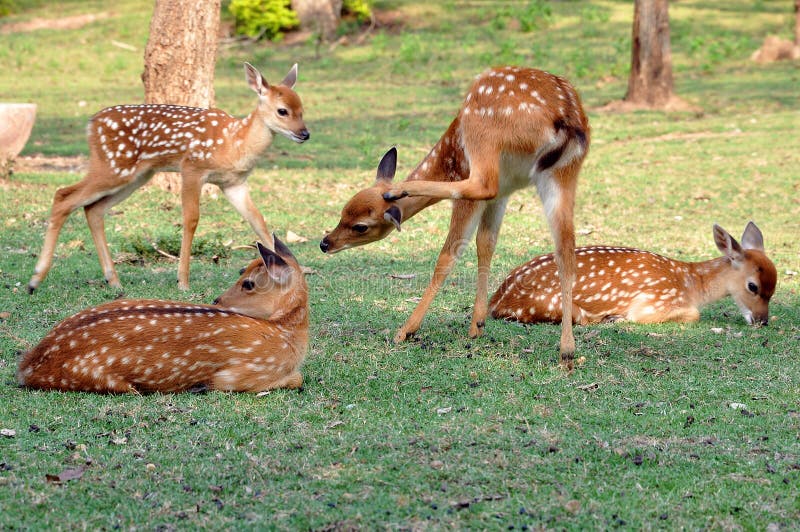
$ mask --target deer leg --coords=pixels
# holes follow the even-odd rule
[[[488,200],[496,197],[499,189],[499,151],[486,146],[471,154],[470,165],[470,174],[468,179],[452,182],[446,182],[419,180],[403,181],[382,195],[388,202],[407,196],[425,196],[438,199]]]
[[[488,311],[488,282],[490,274],[491,262],[496,245],[499,231],[501,226],[507,203],[508,198],[504,197],[495,202],[488,204],[482,215],[476,238],[478,265],[477,290],[469,334],[473,338],[480,336],[483,332]]]
[[[240,184],[223,188],[223,192],[229,201],[239,213],[251,226],[257,235],[260,241],[267,247],[274,251],[274,243],[273,238],[267,227],[263,217],[252,201],[247,183],[244,182]]]
[[[548,222],[555,244],[555,258],[560,278],[562,311],[560,349],[562,367],[571,372],[574,368],[574,360],[575,344],[573,332],[573,308],[572,289],[576,274],[575,240],[573,214],[577,175],[580,165],[575,163],[555,170],[551,179],[545,181],[546,185],[540,186],[538,190],[544,206]]]
[[[395,334],[394,341],[398,343],[406,340],[409,335],[414,333],[418,330],[431,303],[462,253],[475,229],[481,213],[485,207],[485,203],[469,201],[456,201],[453,206],[449,231],[447,238],[437,260],[432,278],[419,303],[405,323]]]
[[[59,234],[68,216],[75,210],[86,205],[97,201],[107,195],[114,193],[116,189],[105,189],[101,186],[92,186],[96,183],[103,181],[99,174],[90,170],[86,177],[80,182],[70,186],[61,188],[56,191],[41,253],[37,262],[34,273],[28,284],[28,290],[31,294],[46,276],[51,266]]]
[[[192,243],[199,219],[199,207],[202,182],[200,178],[184,170],[181,193],[183,225],[178,272],[178,281],[179,289],[184,290],[189,290],[189,275]]]
[[[106,236],[104,220],[107,212],[110,208],[126,199],[152,177],[153,172],[144,172],[131,182],[107,196],[84,207],[84,211],[91,234],[97,251],[100,264],[107,282],[112,287],[122,289],[109,248]]]

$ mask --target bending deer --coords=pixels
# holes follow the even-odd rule
[[[577,277],[573,290],[572,319],[578,325],[623,319],[642,323],[675,322],[693,322],[700,318],[700,307],[731,295],[748,324],[768,325],[768,303],[776,288],[777,269],[764,252],[762,233],[752,221],[744,230],[741,245],[720,226],[714,225],[713,232],[715,243],[724,256],[707,261],[691,263],[674,260],[646,251],[621,247],[594,246],[577,248]],[[490,307],[493,317],[529,323],[556,322],[562,319],[561,300],[557,279],[557,271],[553,254],[537,257],[512,271],[492,297]]]
[[[176,392],[198,388],[254,392],[278,388],[299,388],[303,381],[299,368],[306,354],[308,341],[308,314],[307,287],[300,267],[288,248],[275,237],[275,252],[257,243],[261,257],[250,264],[235,284],[210,306],[159,300],[120,300],[85,310],[59,323],[38,345],[23,356],[18,368],[17,377],[20,384],[31,388],[114,393],[137,392]]]
[[[258,94],[258,106],[246,118],[238,119],[219,109],[207,109],[161,104],[121,105],[103,109],[90,119],[88,128],[89,166],[86,177],[77,184],[59,189],[55,195],[43,247],[28,287],[30,294],[37,288],[50,269],[59,233],[69,214],[83,206],[105,278],[110,286],[121,288],[105,236],[104,217],[109,208],[125,199],[142,186],[158,171],[179,170],[182,177],[181,193],[183,228],[177,281],[181,289],[188,289],[191,246],[199,218],[200,193],[203,184],[210,183],[219,186],[232,205],[250,224],[260,240],[272,249],[272,238],[262,216],[251,199],[246,180],[261,153],[272,143],[274,133],[279,133],[299,143],[305,142],[310,136],[303,120],[303,108],[299,97],[293,90],[297,77],[296,63],[279,85],[270,85],[252,65],[245,63],[246,78],[250,88]]]
[[[398,343],[417,331],[434,297],[451,271],[469,239],[477,228],[478,280],[474,307],[469,333],[473,338],[482,334],[487,313],[488,280],[491,260],[509,196],[516,190],[533,185],[537,187],[554,240],[564,304],[560,348],[562,364],[569,370],[573,368],[574,346],[571,311],[571,291],[575,273],[573,213],[578,174],[589,145],[589,125],[576,90],[564,79],[539,70],[513,67],[499,67],[479,75],[468,92],[456,117],[442,137],[404,182],[392,183],[396,165],[396,149],[389,150],[379,165],[375,184],[355,195],[344,207],[339,225],[319,244],[323,252],[330,253],[382,239],[408,219],[427,207],[445,199],[453,200],[449,233],[440,254],[430,283],[417,307],[393,338]]]

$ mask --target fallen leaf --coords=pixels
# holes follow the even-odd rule
[[[325,426],[326,429],[330,429],[344,424],[344,421],[338,420],[330,423]]]
[[[47,482],[57,483],[61,483],[66,482],[72,480],[77,480],[81,478],[86,469],[86,466],[79,466],[75,468],[68,468],[56,475],[50,474],[45,475]]]
[[[725,331],[724,330],[723,328],[713,327],[709,330],[715,334],[721,334]]]
[[[446,407],[442,408],[437,408],[436,412],[439,416],[440,415],[446,414],[452,411],[452,407]]]
[[[16,431],[13,429],[0,429],[0,436],[3,436],[9,438],[14,438],[16,435]]]
[[[577,388],[584,391],[590,391],[595,390],[599,388],[599,384],[595,382],[593,382],[588,384],[582,385],[578,385]]]
[[[739,410],[748,408],[746,404],[735,402],[733,402],[729,404],[729,408]]]
[[[389,277],[393,279],[404,280],[414,279],[416,276],[416,274],[390,274]]]
[[[581,505],[580,501],[574,499],[564,503],[564,509],[573,514],[577,514],[581,509]]]
[[[293,232],[293,231],[289,230],[286,234],[286,241],[291,244],[296,243],[303,243],[308,241],[308,239]]]
[[[7,312],[3,311],[5,312],[0,312],[0,319],[7,319],[11,316],[11,312]]]

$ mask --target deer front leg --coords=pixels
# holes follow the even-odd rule
[[[184,173],[181,191],[183,226],[179,261],[178,276],[178,285],[181,290],[189,290],[189,275],[192,243],[199,219],[199,206],[202,183],[200,179],[191,175]]]
[[[430,282],[417,306],[405,323],[396,333],[393,342],[398,343],[404,341],[419,329],[422,321],[436,295],[462,253],[474,231],[481,213],[485,207],[485,203],[469,201],[459,201],[454,203],[451,218],[449,232],[444,245],[440,253]]]
[[[492,258],[497,243],[498,235],[503,219],[508,199],[507,196],[495,202],[488,204],[482,215],[476,238],[478,265],[477,290],[469,334],[473,338],[481,336],[484,331],[485,322],[488,312],[488,283]]]
[[[274,251],[274,243],[273,238],[266,225],[263,217],[252,201],[247,183],[245,182],[239,184],[222,188],[223,192],[229,201],[239,213],[251,226],[264,246]]]

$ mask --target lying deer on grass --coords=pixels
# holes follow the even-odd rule
[[[212,306],[157,300],[120,300],[85,310],[61,322],[35,347],[24,355],[18,367],[17,377],[20,384],[32,388],[113,393],[136,392],[177,392],[192,389],[208,389],[255,392],[277,388],[299,388],[304,380],[299,370],[306,354],[308,341],[308,298],[306,282],[300,267],[288,248],[275,237],[275,252],[258,243],[261,257],[248,266],[234,286],[217,299]]]
[[[743,232],[741,244],[720,226],[714,224],[713,231],[715,243],[724,256],[707,261],[691,263],[674,260],[646,251],[620,247],[594,246],[577,248],[577,277],[573,290],[572,316],[575,323],[585,324],[622,319],[641,323],[674,322],[693,322],[699,319],[701,307],[730,295],[749,324],[767,325],[769,301],[775,290],[777,278],[776,268],[764,252],[762,232],[750,221]],[[491,298],[490,307],[493,317],[526,323],[557,322],[562,318],[557,272],[553,254],[537,257],[512,271]]]
[[[270,85],[252,65],[245,63],[246,78],[250,88],[257,93],[259,100],[256,109],[244,118],[238,119],[219,109],[207,109],[161,104],[121,105],[103,109],[90,119],[88,128],[89,166],[86,177],[77,184],[59,189],[55,195],[43,247],[28,287],[30,294],[38,287],[50,269],[59,233],[69,214],[83,206],[105,278],[111,287],[121,288],[105,236],[104,217],[108,210],[148,182],[156,171],[181,171],[181,193],[183,228],[178,273],[180,289],[188,289],[191,246],[199,218],[199,204],[202,185],[208,182],[219,186],[232,205],[250,224],[261,241],[272,249],[272,237],[261,214],[252,202],[246,180],[261,153],[272,143],[274,133],[279,133],[299,143],[305,142],[310,136],[304,123],[302,102],[293,89],[298,76],[295,64],[280,85]]]
[[[393,148],[381,159],[375,184],[355,195],[343,208],[339,225],[319,243],[323,252],[332,253],[381,239],[418,212],[444,199],[453,199],[450,229],[434,270],[431,281],[415,310],[394,337],[396,342],[403,341],[418,330],[431,303],[475,231],[478,257],[477,288],[469,335],[475,337],[482,334],[487,314],[488,279],[491,262],[509,196],[517,190],[535,185],[541,199],[554,241],[564,305],[560,346],[561,362],[569,370],[573,368],[574,346],[571,294],[575,271],[573,212],[578,174],[589,147],[589,124],[576,91],[565,79],[539,70],[514,67],[499,67],[487,71],[476,78],[454,120],[439,141],[405,181],[393,183],[397,153]]]

